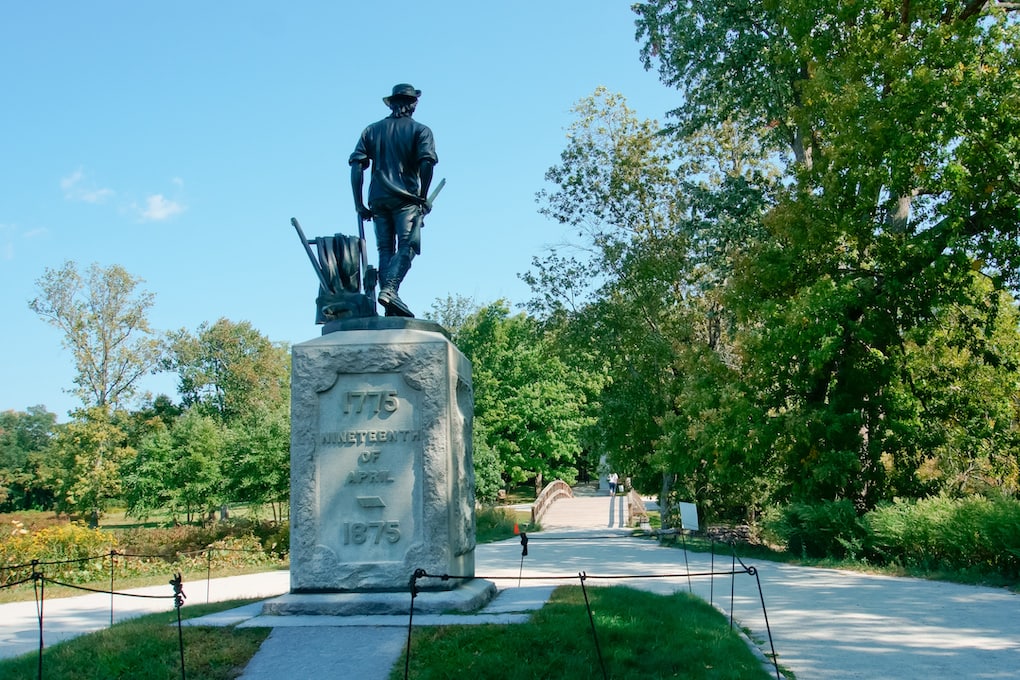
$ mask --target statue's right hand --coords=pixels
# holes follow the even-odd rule
[[[372,219],[373,215],[370,209],[363,205],[357,207],[357,211],[359,215],[363,220],[368,221]]]

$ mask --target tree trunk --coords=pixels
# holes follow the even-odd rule
[[[673,474],[665,472],[662,475],[662,486],[659,501],[661,528],[669,528],[671,524],[669,512],[669,499],[670,493],[675,477]]]

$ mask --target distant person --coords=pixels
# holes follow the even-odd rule
[[[607,478],[609,490],[611,496],[615,496],[619,478],[616,472],[611,472]]]
[[[427,197],[433,174],[433,169],[438,160],[432,130],[412,118],[421,91],[407,83],[394,85],[391,95],[382,99],[392,112],[388,117],[370,125],[363,131],[349,160],[355,208],[363,220],[374,220],[377,246],[379,254],[379,286],[378,301],[384,307],[386,316],[414,317],[398,295],[398,289],[420,249],[422,219],[431,209]],[[363,199],[364,172],[371,165],[371,174],[367,208]]]

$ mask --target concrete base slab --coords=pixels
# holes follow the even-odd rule
[[[291,615],[287,616],[256,616],[236,624],[238,628],[305,628],[322,627],[345,628],[407,628],[412,621],[408,615],[365,615],[343,616]],[[420,614],[416,612],[413,621],[414,627],[461,625],[507,625],[528,623],[531,614],[520,613],[434,614]],[[215,625],[204,623],[200,618],[183,622],[195,621],[197,625]]]
[[[324,616],[385,615],[406,615],[410,613],[411,601],[410,592],[366,592],[362,593],[326,593],[318,594],[290,593],[265,601],[262,606],[262,616],[286,616],[301,615]],[[471,579],[450,590],[438,591],[419,591],[414,600],[414,613],[437,614],[448,612],[471,612],[479,610],[490,602],[496,593],[496,586],[492,582],[481,579]]]

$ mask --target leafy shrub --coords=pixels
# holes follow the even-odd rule
[[[232,537],[254,536],[265,551],[284,557],[289,551],[289,526],[243,519],[232,519],[203,525],[183,525],[170,527],[130,529],[121,533],[120,537],[126,552],[142,555],[161,556],[172,560],[177,554],[201,552],[208,546]]]
[[[83,583],[99,577],[108,567],[108,558],[104,559],[118,545],[113,535],[97,529],[91,529],[77,523],[50,526],[34,531],[27,530],[18,522],[13,522],[0,540],[0,585],[22,580],[31,576],[33,560],[39,562],[39,571],[52,579],[77,583]],[[19,569],[12,569],[12,566],[30,565]]]
[[[865,528],[859,518],[853,505],[848,499],[813,504],[796,503],[786,507],[780,515],[769,520],[769,529],[792,554],[815,558],[831,557],[836,558],[855,557],[860,554],[866,537]]]
[[[254,532],[258,537],[263,548],[267,553],[281,559],[286,558],[289,554],[290,529],[288,521],[277,525],[263,525],[268,530],[261,532]]]
[[[1000,574],[1013,579],[1020,577],[1020,502],[1002,497],[991,498],[976,496],[958,499],[940,496],[916,501],[897,501],[869,512],[864,519],[869,532],[868,552],[876,561],[929,570],[977,571]]]
[[[494,506],[485,506],[476,509],[476,542],[483,543],[514,537],[514,526],[520,522],[514,508]],[[523,526],[520,530],[531,531],[531,527]]]
[[[240,520],[201,526],[135,529],[115,534],[67,523],[30,531],[20,521],[12,521],[0,537],[0,587],[32,577],[32,560],[40,562],[39,571],[49,579],[76,584],[105,580],[111,573],[111,551],[115,551],[112,570],[115,578],[169,574],[176,571],[204,571],[208,568],[225,569],[278,566],[289,552],[289,527]]]

